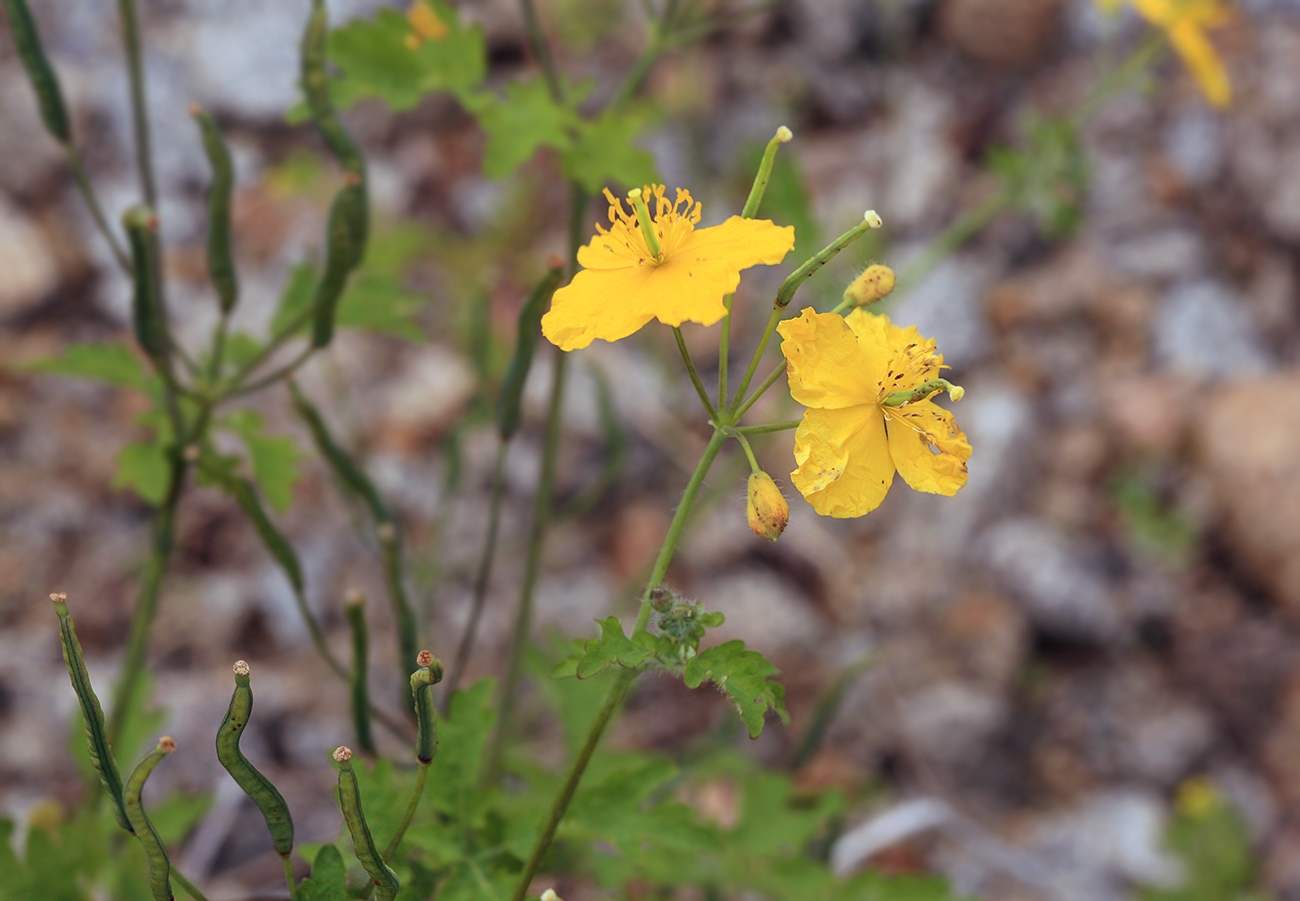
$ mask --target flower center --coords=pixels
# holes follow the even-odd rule
[[[625,248],[628,256],[636,260],[637,265],[659,266],[668,261],[689,237],[701,217],[701,205],[694,201],[687,190],[678,188],[675,202],[669,203],[665,196],[666,186],[658,185],[643,189],[630,211],[606,189],[605,196],[610,203],[609,214],[611,226],[607,229],[597,223],[597,231]],[[652,197],[655,202],[653,214],[646,203]],[[642,229],[643,218],[650,235],[649,239]],[[658,244],[657,253],[651,245],[651,239]]]

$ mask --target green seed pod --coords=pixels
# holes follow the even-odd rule
[[[253,525],[265,547],[282,569],[295,591],[301,593],[304,589],[304,581],[300,563],[292,546],[270,519],[250,482],[242,478],[229,478],[223,481],[223,486],[232,496]]]
[[[502,440],[511,438],[519,428],[521,417],[522,395],[535,350],[541,334],[540,321],[562,276],[563,263],[556,258],[551,261],[549,271],[537,285],[520,311],[517,327],[517,336],[514,354],[501,384],[496,405],[496,423]]]
[[[161,760],[175,750],[176,745],[172,737],[164,736],[153,750],[147,753],[136,766],[127,780],[125,791],[126,814],[149,862],[151,891],[154,901],[174,901],[170,880],[171,867],[165,847],[145,812],[141,802],[141,795],[146,779]]]
[[[358,783],[350,763],[352,752],[347,747],[341,746],[333,752],[333,757],[339,766],[339,778],[338,785],[340,806],[353,841],[356,856],[376,887],[376,901],[393,901],[400,886],[395,873],[385,864],[376,847],[363,813]]]
[[[158,369],[168,368],[168,334],[161,290],[161,257],[157,236],[158,220],[152,210],[144,206],[134,206],[127,210],[122,221],[128,235],[132,261],[133,301],[132,308],[133,325],[138,344]]]
[[[312,119],[328,148],[346,172],[355,176],[362,202],[353,213],[352,225],[357,245],[357,259],[363,257],[368,235],[368,209],[365,161],[355,142],[340,121],[330,95],[326,70],[327,56],[328,19],[323,0],[313,0],[312,11],[302,41],[301,58],[301,82]]]
[[[390,510],[367,475],[338,444],[332,437],[319,412],[301,392],[294,381],[290,385],[294,408],[309,429],[317,449],[333,471],[336,478],[366,504],[377,523],[390,523],[394,521]]]
[[[441,681],[443,674],[442,664],[429,651],[424,650],[416,657],[420,668],[409,677],[417,719],[418,728],[416,749],[418,761],[427,766],[432,760],[437,748],[436,714],[432,698],[432,692],[426,689]]]
[[[217,292],[222,313],[229,314],[237,303],[239,287],[233,258],[231,234],[231,207],[234,179],[231,157],[227,146],[212,116],[196,104],[191,104],[188,111],[200,128],[204,149],[212,171],[212,179],[207,192],[207,213],[208,223],[207,246],[208,265],[211,279]]]
[[[36,94],[42,120],[46,128],[57,141],[66,145],[71,139],[69,119],[57,76],[46,55],[26,0],[2,0],[9,20],[20,59]]]
[[[90,761],[98,774],[105,790],[113,801],[118,824],[127,831],[133,831],[126,814],[123,782],[107,736],[103,711],[91,683],[82,652],[66,602],[66,594],[58,593],[49,595],[58,616],[63,655],[72,685],[79,701],[85,726]]]
[[[289,809],[283,797],[266,777],[246,760],[240,748],[240,738],[249,721],[253,703],[248,664],[241,659],[234,664],[235,688],[227,711],[216,737],[216,747],[218,760],[245,793],[252,799],[263,815],[276,851],[284,858],[293,851],[294,829]]]
[[[351,632],[353,653],[349,684],[351,693],[354,728],[360,748],[370,754],[375,752],[371,727],[371,713],[368,692],[368,632],[365,616],[365,597],[359,592],[349,592],[345,602],[345,613]]]
[[[313,345],[319,349],[330,344],[334,332],[337,307],[350,275],[360,258],[356,221],[358,209],[364,209],[365,199],[360,183],[350,183],[340,190],[332,203],[328,223],[325,267],[313,301]]]

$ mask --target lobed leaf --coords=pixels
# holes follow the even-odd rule
[[[694,689],[707,680],[714,683],[732,699],[752,739],[762,733],[765,715],[769,709],[776,713],[783,723],[789,723],[789,718],[784,706],[784,686],[768,678],[780,671],[760,653],[745,648],[743,640],[733,640],[703,651],[687,663],[684,677],[685,685]]]

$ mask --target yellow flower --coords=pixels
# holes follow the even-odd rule
[[[1231,6],[1221,0],[1130,0],[1139,14],[1153,25],[1163,30],[1207,99],[1214,107],[1225,108],[1231,100],[1231,86],[1225,67],[1205,33],[1207,29],[1216,28],[1228,22],[1232,14]],[[1097,0],[1104,10],[1113,11],[1118,7],[1118,0]]]
[[[914,326],[902,329],[883,317],[856,308],[845,317],[806,309],[799,319],[787,320],[778,325],[793,399],[809,407],[796,433],[795,458],[798,468],[791,475],[793,484],[822,516],[853,517],[868,513],[882,502],[897,471],[913,489],[951,496],[966,483],[971,446],[949,413],[929,400],[948,384],[934,384],[944,364],[933,339],[924,339]]]
[[[643,196],[657,201],[651,224],[660,247],[659,254],[651,253],[634,212],[627,212],[608,190],[610,229],[597,225],[598,234],[576,254],[582,267],[569,285],[554,293],[551,309],[541,320],[544,336],[565,351],[586,347],[596,338],[614,342],[635,332],[652,319],[677,327],[686,320],[712,326],[727,313],[723,298],[737,288],[740,271],[757,264],[778,264],[794,245],[794,228],[776,226],[770,221],[732,217],[720,225],[696,230],[702,210],[685,189],[678,189],[675,204],[667,202],[663,185],[644,189]]]
[[[450,34],[449,29],[431,5],[422,0],[415,0],[408,9],[407,18],[412,30],[405,38],[405,45],[415,51],[425,42],[442,40]]]

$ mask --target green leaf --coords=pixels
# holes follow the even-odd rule
[[[230,334],[226,340],[223,359],[226,366],[232,369],[238,369],[250,362],[262,351],[263,343],[246,332],[238,331]]]
[[[562,153],[563,170],[567,178],[576,181],[593,194],[611,181],[628,188],[661,182],[651,154],[632,143],[648,122],[648,115],[634,110],[608,110],[595,120],[581,120],[576,125],[576,139]]]
[[[549,146],[564,152],[572,145],[571,132],[581,121],[573,109],[556,103],[542,79],[506,83],[504,99],[499,99],[483,94],[464,101],[488,136],[483,167],[484,174],[490,178],[503,178],[532,157],[541,146]]]
[[[253,410],[245,408],[233,411],[218,422],[220,426],[238,435],[243,441],[249,453],[253,479],[273,509],[283,514],[291,504],[293,487],[299,476],[298,462],[306,456],[291,438],[281,435],[270,435],[265,432],[262,417]]]
[[[393,10],[381,10],[372,18],[354,20],[331,32],[329,43],[329,58],[343,73],[330,87],[334,102],[344,109],[365,98],[378,97],[396,110],[411,109],[427,94],[446,90],[459,96],[480,84],[486,75],[487,64],[486,43],[481,26],[463,26],[452,6],[444,2],[425,0],[448,30],[446,36],[422,41],[413,49],[406,41],[414,33],[405,16]]]
[[[315,857],[311,870],[311,875],[300,884],[298,892],[299,901],[346,901],[347,897],[343,857],[335,845],[328,844],[321,847]]]
[[[687,663],[684,676],[685,684],[691,688],[696,688],[705,680],[712,681],[733,700],[752,739],[762,733],[765,713],[770,709],[777,713],[783,723],[788,724],[789,718],[784,706],[784,686],[768,678],[780,671],[758,652],[745,649],[743,641],[734,640],[703,651]]]
[[[25,371],[55,374],[98,381],[107,384],[147,391],[153,378],[151,371],[129,348],[122,344],[78,344],[67,347],[61,356],[20,363],[15,368]]]
[[[394,279],[364,271],[353,276],[339,304],[336,321],[337,327],[362,329],[391,335],[415,342],[425,342],[427,337],[414,320],[414,313],[425,304],[423,297],[402,287]]]
[[[304,316],[312,307],[318,275],[315,265],[308,261],[302,261],[292,269],[281,296],[279,304],[269,329],[273,335],[278,335],[300,316]],[[295,333],[303,333],[309,325],[309,319],[304,319]]]
[[[631,669],[640,667],[653,653],[653,637],[645,644],[635,643],[626,636],[617,617],[612,616],[599,622],[602,637],[584,642],[580,653],[563,661],[551,672],[554,677],[573,675],[580,679],[594,676],[612,665]]]
[[[157,437],[149,440],[130,443],[123,447],[117,458],[117,468],[112,484],[113,489],[130,489],[148,503],[155,506],[161,505],[166,496],[169,476],[169,463],[167,458],[165,441]]]
[[[464,826],[470,826],[478,819],[491,801],[490,795],[480,790],[478,783],[479,770],[484,758],[488,739],[495,726],[497,715],[494,702],[495,680],[485,679],[464,690],[458,691],[451,700],[447,715],[439,721],[439,748],[430,766],[429,783],[438,788],[434,794],[435,804],[439,810],[454,817]]]

